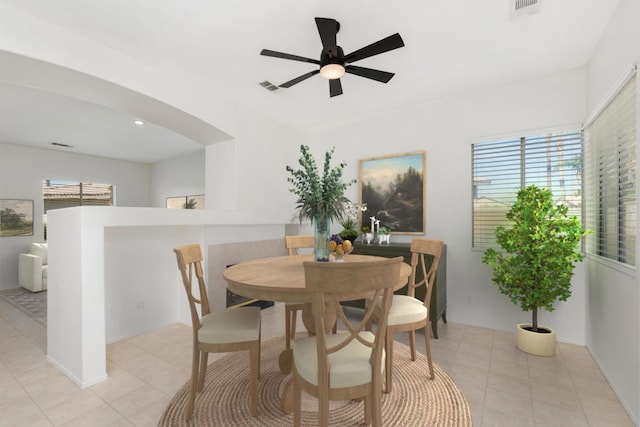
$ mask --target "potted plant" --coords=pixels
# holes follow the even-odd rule
[[[493,281],[501,293],[507,296],[524,311],[532,311],[532,320],[530,324],[518,324],[516,330],[516,345],[521,350],[535,355],[550,356],[555,353],[556,338],[553,329],[538,324],[538,308],[553,312],[555,300],[566,301],[571,295],[571,280],[576,262],[583,261],[583,256],[578,250],[580,239],[591,231],[583,229],[581,222],[577,217],[568,215],[568,207],[562,204],[554,205],[551,191],[532,185],[519,191],[516,201],[506,215],[507,219],[513,222],[513,226],[508,228],[500,226],[495,231],[497,243],[504,252],[488,249],[483,253],[482,262],[493,267]]]
[[[378,228],[378,240],[380,244],[384,244],[382,243],[389,244],[390,242],[390,231],[387,227],[382,226]]]
[[[289,190],[298,197],[296,206],[300,222],[307,219],[314,222],[315,247],[314,252],[316,261],[329,261],[329,252],[330,224],[331,220],[340,220],[344,215],[345,204],[349,201],[344,195],[345,189],[356,181],[354,180],[344,183],[341,178],[346,163],[343,162],[331,168],[331,159],[336,147],[326,152],[322,176],[319,172],[315,160],[311,154],[308,146],[302,144],[300,148],[302,155],[298,161],[302,169],[295,169],[287,165],[286,169],[290,174],[288,181],[293,185]]]
[[[343,219],[340,223],[343,229],[338,235],[344,240],[349,240],[352,244],[356,240],[359,234],[357,230],[357,221],[350,217],[346,217],[348,218]]]
[[[364,242],[368,244],[370,244],[373,240],[374,235],[373,234],[370,226],[365,224],[361,226],[362,240]]]

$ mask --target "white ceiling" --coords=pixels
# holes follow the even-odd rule
[[[217,1],[205,0],[112,0],[103,2],[80,0],[0,0],[4,4],[170,72],[207,79],[219,95],[229,97],[282,123],[307,132],[361,119],[410,105],[423,103],[469,88],[526,79],[584,66],[619,0],[542,0],[541,12],[514,20],[510,16],[510,0],[408,0],[393,2],[386,0],[330,0],[316,1],[274,0]],[[85,141],[83,152],[100,156],[150,162],[196,151],[202,147],[175,133],[148,124],[143,130],[130,124],[133,118],[98,106],[87,106],[65,97],[0,85],[0,141],[30,145],[31,140],[45,138],[71,144],[79,140]],[[317,75],[291,88],[270,92],[258,85],[265,80],[280,84],[314,69],[315,65],[260,56],[263,48],[314,58],[319,56],[321,45],[314,20],[316,16],[334,18],[342,23],[337,42],[348,53],[397,32],[401,34],[406,47],[360,61],[356,65],[397,73],[387,85],[349,74],[342,78],[344,95],[329,99],[328,82]]]

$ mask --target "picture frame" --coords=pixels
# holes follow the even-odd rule
[[[368,225],[369,217],[374,217],[379,221],[379,227],[385,227],[393,234],[426,234],[426,151],[417,151],[386,156],[369,158],[360,160],[359,182],[360,186],[360,203],[367,206],[366,216],[360,219],[360,225]]]
[[[15,199],[0,199],[0,237],[21,236],[33,236],[33,214],[34,204],[33,200]]]
[[[205,209],[205,197],[202,193],[198,195],[194,195],[171,197],[166,197],[166,208],[179,209]]]

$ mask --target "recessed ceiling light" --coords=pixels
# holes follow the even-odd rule
[[[145,123],[141,120],[134,120],[134,124],[139,126],[143,126],[144,124]]]

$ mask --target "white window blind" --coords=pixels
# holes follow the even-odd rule
[[[472,186],[473,204],[472,247],[481,249],[493,246],[495,242],[495,230],[498,225],[509,226],[505,215],[515,201],[519,190],[532,184],[552,190],[555,202],[568,205],[570,214],[581,217],[582,209],[582,131],[574,131],[551,133],[472,144],[473,181]]]
[[[634,72],[600,112],[585,128],[585,183],[587,227],[595,232],[587,237],[586,253],[607,258],[631,266],[636,266],[636,208],[636,78]]]

